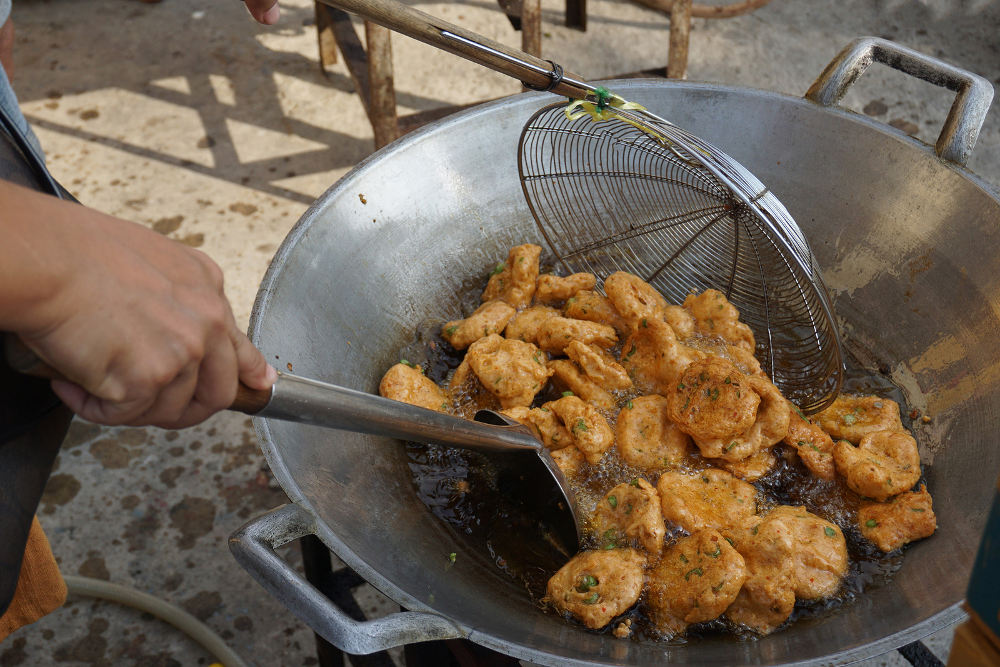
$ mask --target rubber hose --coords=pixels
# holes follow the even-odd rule
[[[180,608],[157,597],[124,586],[93,578],[69,575],[65,575],[64,579],[71,594],[107,600],[121,604],[153,615],[179,630],[198,643],[226,667],[248,667],[247,663],[229,647],[221,637],[192,615]]]

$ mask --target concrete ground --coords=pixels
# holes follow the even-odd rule
[[[311,1],[283,0],[280,25],[269,29],[252,23],[239,1],[166,0],[158,4],[116,0],[16,0],[13,17],[17,26],[15,88],[48,154],[53,173],[85,204],[140,223],[208,253],[222,265],[237,318],[246,324],[256,288],[276,247],[310,202],[372,150],[371,132],[342,63],[325,76],[318,67]],[[239,569],[226,550],[226,537],[248,519],[284,501],[260,454],[247,418],[225,413],[184,432],[74,425],[41,505],[40,515],[64,571],[122,583],[178,604],[206,622],[250,662],[259,665],[308,665],[316,662],[311,632]],[[1000,82],[1000,8],[986,0],[777,0],[753,14],[723,21],[694,20],[688,78],[801,94],[841,48],[858,35],[881,35]],[[0,667],[56,664],[117,665],[194,665],[214,662],[198,646],[152,617],[107,603],[72,596],[65,608],[0,644]],[[667,22],[664,16],[620,0],[590,0],[590,30],[585,34],[563,28],[561,2],[544,1],[545,54],[594,79],[666,64]],[[393,42],[401,113],[517,93],[518,84],[401,37]],[[952,94],[881,67],[862,77],[847,99],[848,105],[933,144],[952,101]],[[520,39],[489,0],[468,0],[459,3],[419,2],[421,8],[516,46]],[[990,182],[1000,185],[1000,114],[988,119],[969,167]],[[385,611],[389,606],[370,588],[361,592],[363,608]],[[946,628],[931,641],[937,655],[946,656],[952,630]],[[892,653],[865,665],[903,665]],[[294,563],[299,551],[285,550]]]

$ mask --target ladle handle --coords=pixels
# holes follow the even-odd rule
[[[278,380],[270,390],[257,390],[240,383],[236,397],[228,409],[251,415],[414,441],[486,451],[538,450],[542,445],[523,427],[496,426],[454,417],[447,414],[343,387],[280,372]],[[4,353],[8,366],[17,372],[41,378],[66,380],[61,373],[41,359],[16,336],[7,334],[4,338]]]
[[[269,404],[253,415],[257,416],[309,424],[412,441],[487,451],[540,450],[541,444],[526,427],[496,426],[459,418],[440,412],[343,387],[280,372],[279,377],[273,388]]]
[[[540,59],[405,5],[395,0],[318,0],[324,4],[353,13],[380,25],[514,78],[530,87],[575,99],[585,99],[594,89],[577,75],[564,70],[550,61]]]

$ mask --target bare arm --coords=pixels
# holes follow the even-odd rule
[[[1,181],[0,183],[0,330],[16,333],[43,359],[73,382],[53,382],[53,389],[70,408],[85,419],[101,423],[182,427],[197,423],[232,403],[239,379],[253,388],[267,389],[277,375],[237,326],[223,291],[222,271],[208,256],[127,221]]]

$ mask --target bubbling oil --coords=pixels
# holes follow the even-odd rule
[[[498,569],[525,587],[536,604],[551,612],[545,601],[546,582],[572,556],[557,549],[533,521],[530,506],[511,503],[498,496],[493,472],[482,456],[468,450],[409,443],[406,449],[417,495],[431,512],[488,555]],[[838,525],[845,536],[850,566],[836,595],[816,601],[798,601],[786,625],[805,618],[818,619],[841,610],[869,590],[887,584],[903,562],[900,552],[883,553],[862,537],[856,521],[860,500],[839,477],[828,481],[816,477],[794,456],[779,456],[774,469],[752,484],[758,491],[758,505],[762,514],[779,505],[804,506],[808,511]],[[583,517],[590,517],[598,504],[614,486],[642,477],[655,487],[660,474],[628,465],[612,448],[597,465],[585,464],[570,481]],[[657,630],[638,604],[598,633],[609,633],[624,620],[631,620],[632,640],[682,644],[710,636],[749,641],[758,635],[723,618],[690,626],[683,636],[665,636]],[[440,323],[419,327],[414,339],[401,355],[423,366],[429,378],[445,386],[464,356],[439,337]],[[905,427],[910,427],[903,393],[880,371],[866,368],[854,355],[848,354],[844,392],[877,395],[898,402]],[[470,419],[478,409],[500,409],[495,398],[472,382],[453,391],[452,413]],[[696,472],[713,466],[695,451],[680,463],[664,469]],[[698,338],[684,343],[711,353],[729,356],[713,339]],[[534,399],[532,408],[560,398],[561,394],[550,385]],[[606,548],[600,534],[584,533],[580,549]],[[635,391],[613,392],[619,409],[641,394]],[[687,534],[683,529],[667,524],[666,546]],[[618,411],[601,411],[614,430]],[[615,545],[639,547],[619,538]]]

